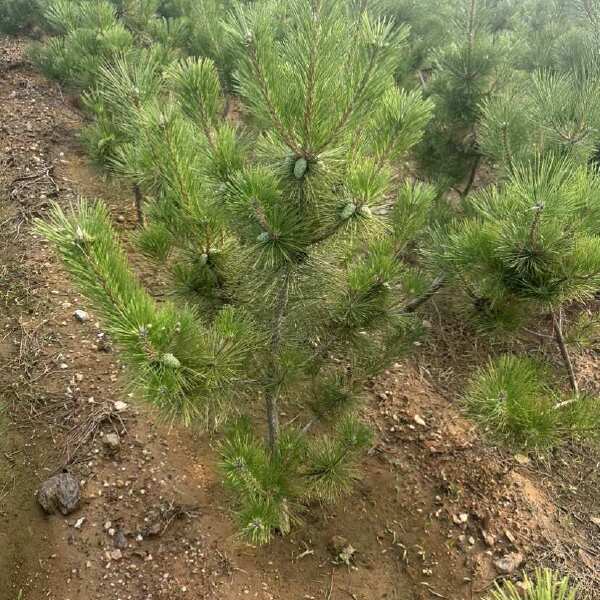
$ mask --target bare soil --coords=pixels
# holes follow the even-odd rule
[[[582,583],[582,599],[600,598],[600,453],[571,445],[546,457],[526,456],[495,447],[461,415],[458,397],[468,375],[495,346],[439,316],[436,303],[430,308],[431,338],[408,359],[372,383],[366,415],[377,433],[375,445],[364,460],[363,475],[351,497],[340,505],[313,510],[291,536],[257,550],[236,538],[226,496],[219,482],[212,437],[165,424],[128,392],[119,354],[102,343],[101,326],[93,316],[84,324],[73,318],[74,309],[90,310],[74,290],[48,245],[32,232],[32,219],[45,216],[51,200],[66,206],[80,195],[104,198],[126,240],[136,227],[131,194],[106,180],[90,166],[76,139],[84,120],[72,98],[34,71],[25,58],[25,41],[0,38],[0,399],[6,407],[0,445],[0,600],[235,599],[420,600],[440,598],[462,600],[482,598],[501,575],[493,562],[511,552],[523,553],[525,570],[544,563],[572,574]],[[83,498],[80,510],[66,518],[44,515],[33,498],[40,481],[64,469],[81,479]],[[132,262],[158,301],[162,300],[160,277],[132,252]],[[592,353],[576,357],[586,386],[596,388],[597,357]],[[349,564],[342,564],[331,551],[332,536],[342,536],[357,550]],[[114,431],[121,437],[121,450],[109,455],[102,439]],[[117,411],[115,401],[126,402],[127,408]]]

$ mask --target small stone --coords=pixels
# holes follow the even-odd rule
[[[507,554],[501,558],[494,560],[494,565],[498,572],[502,574],[510,575],[515,571],[523,564],[524,560],[524,556],[519,552],[516,552]]]
[[[116,550],[112,550],[109,554],[111,560],[117,561],[121,560],[122,556],[122,553],[120,549],[114,549]]]
[[[467,522],[468,520],[468,513],[461,513],[459,514],[454,514],[452,518],[453,522],[457,525],[461,525]]]
[[[424,427],[426,426],[426,422],[425,421],[420,415],[416,414],[413,418],[415,422],[419,425]]]
[[[74,528],[77,529],[81,529],[82,526],[85,520],[85,517],[82,517],[78,519],[74,525]]]
[[[75,310],[73,314],[76,319],[80,322],[85,322],[89,320],[89,315],[86,311],[80,309],[76,310]]]
[[[119,529],[115,534],[113,540],[113,542],[116,548],[125,549],[128,545],[126,537],[122,529]]]
[[[114,407],[117,412],[121,412],[125,411],[128,407],[128,404],[124,402],[119,400],[114,402]]]
[[[330,540],[328,546],[330,551],[335,559],[347,565],[349,565],[356,551],[356,549],[343,536],[335,535]]]
[[[495,545],[495,536],[484,530],[482,532],[482,536],[484,541],[486,545],[487,546],[491,548]]]
[[[112,352],[112,345],[107,335],[103,332],[99,332],[96,337],[96,347],[98,351],[102,351],[108,353]]]
[[[41,485],[37,493],[37,499],[39,503],[46,512],[50,514],[56,513],[57,511],[66,516],[74,511],[78,508],[80,500],[80,483],[74,476],[68,473],[61,473],[50,478]]]
[[[513,544],[515,543],[516,539],[510,530],[505,530],[504,533],[509,542]]]
[[[102,442],[106,451],[110,454],[114,454],[118,452],[120,448],[121,444],[120,438],[117,433],[108,433],[102,438]]]
[[[121,223],[125,222],[125,217],[121,214],[120,213],[117,217],[117,221]]]

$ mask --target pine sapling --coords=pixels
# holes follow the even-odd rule
[[[294,0],[286,4],[265,2],[237,7],[224,26],[237,65],[236,84],[247,127],[222,119],[224,102],[219,71],[209,59],[187,59],[169,68],[166,78],[168,93],[142,107],[138,137],[121,151],[122,168],[135,172],[150,201],[139,243],[167,269],[188,306],[156,306],[131,273],[101,204],[84,203],[69,215],[56,209],[50,222],[39,229],[54,242],[74,280],[93,303],[137,375],[136,383],[148,400],[190,423],[221,422],[227,415],[242,414],[243,418],[230,420],[220,452],[225,481],[235,491],[236,512],[241,531],[254,543],[267,543],[275,532],[287,533],[312,500],[330,501],[349,491],[362,450],[369,444],[370,434],[359,418],[362,383],[410,348],[419,328],[412,303],[428,289],[427,276],[403,261],[405,249],[418,241],[436,192],[426,184],[404,185],[397,191],[392,165],[420,140],[433,108],[419,93],[400,90],[392,82],[403,41],[388,23],[349,9],[344,0]]]

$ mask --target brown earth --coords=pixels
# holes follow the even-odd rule
[[[337,506],[314,510],[290,536],[258,550],[236,538],[225,494],[219,483],[211,438],[161,423],[149,408],[138,404],[126,389],[127,378],[116,351],[105,351],[94,316],[82,324],[72,317],[74,309],[86,309],[47,244],[32,232],[31,219],[44,216],[52,199],[66,206],[80,195],[104,198],[126,240],[135,227],[132,200],[127,192],[104,180],[89,164],[76,140],[84,118],[57,85],[42,78],[25,60],[23,41],[0,37],[0,397],[6,406],[0,452],[0,600],[234,599],[419,600],[441,598],[460,600],[482,598],[500,575],[492,563],[510,552],[522,552],[527,570],[544,563],[573,574],[582,583],[582,599],[600,598],[600,527],[593,521],[600,516],[599,452],[570,445],[546,457],[516,455],[491,445],[462,415],[456,399],[469,373],[495,346],[439,316],[436,303],[431,306],[431,338],[409,359],[373,382],[367,416],[377,433],[375,444],[364,461],[362,477],[351,497]],[[80,510],[66,518],[43,515],[33,496],[40,482],[64,468],[82,480],[83,500]],[[338,564],[329,544],[335,535],[344,537],[357,550],[350,564]],[[139,275],[161,301],[161,278],[132,254]],[[576,357],[586,386],[593,387],[597,360],[593,354]],[[110,432],[118,432],[122,448],[109,456],[102,440]],[[115,401],[126,402],[127,408],[117,412]]]

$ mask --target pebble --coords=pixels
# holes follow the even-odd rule
[[[113,454],[119,451],[121,443],[119,435],[116,433],[108,433],[103,436],[102,441],[105,448],[109,453]]]
[[[123,555],[120,549],[117,549],[110,551],[109,554],[110,559],[117,561],[121,559]]]
[[[495,560],[493,564],[500,574],[511,574],[519,568],[523,564],[524,560],[524,556],[519,552],[515,552],[513,553],[509,553],[502,557]]]
[[[85,322],[89,320],[89,315],[86,311],[79,309],[78,309],[74,311],[73,316],[80,322]]]
[[[420,415],[416,414],[414,417],[414,421],[419,425],[424,427],[426,426],[426,422],[425,421]]]
[[[117,412],[121,412],[125,411],[128,407],[128,404],[124,402],[119,400],[114,402],[114,407]]]

